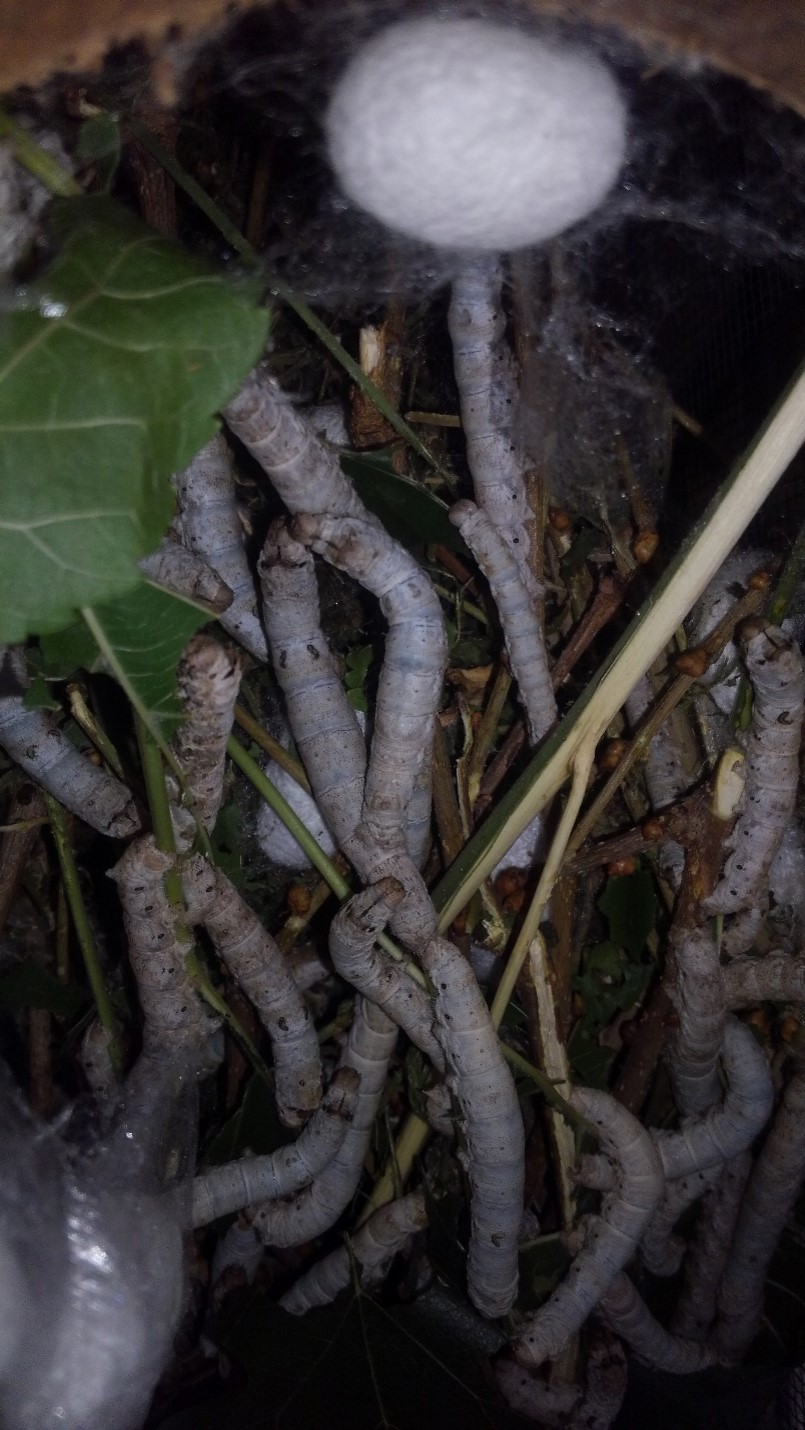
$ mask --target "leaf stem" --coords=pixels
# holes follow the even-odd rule
[[[67,819],[63,806],[51,795],[43,790],[44,800],[50,822],[60,868],[63,886],[100,1022],[107,1037],[110,1059],[117,1077],[121,1077],[123,1065],[123,1052],[118,1024],[100,963],[96,946],[80,886],[78,871],[69,835]]]
[[[303,767],[285,748],[282,744],[271,736],[255,718],[240,704],[236,704],[234,713],[236,722],[246,734],[308,793],[311,793],[311,787]]]

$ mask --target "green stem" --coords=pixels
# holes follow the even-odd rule
[[[104,979],[95,942],[80,887],[78,871],[69,835],[65,811],[59,802],[51,795],[43,791],[45,804],[50,822],[60,868],[63,886],[100,1022],[107,1036],[110,1059],[116,1075],[121,1077],[123,1065],[123,1053],[119,1030],[110,995]]]
[[[420,456],[449,484],[453,479],[443,469],[431,451],[346,350],[338,339],[296,292],[277,275],[266,270],[262,258],[221,209],[150,131],[132,117],[127,120],[128,129],[193,201],[236,252],[250,265],[263,269],[271,293],[282,300],[293,311],[366,394],[389,423]]]
[[[148,727],[139,713],[134,710],[135,725],[154,838],[158,848],[166,854],[176,855],[176,847],[162,755]],[[180,874],[174,867],[165,874],[165,886],[169,901],[174,908],[184,911],[185,905]]]
[[[43,149],[25,129],[14,121],[4,110],[0,110],[0,138],[10,139],[15,159],[46,187],[53,194],[62,197],[78,197],[84,192],[74,178],[53,156]]]

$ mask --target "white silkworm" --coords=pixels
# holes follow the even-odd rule
[[[115,838],[126,838],[140,829],[140,820],[130,791],[123,783],[105,769],[96,766],[76,749],[47,711],[25,709],[24,694],[28,683],[21,648],[0,648],[0,744],[18,765],[70,811],[100,833]]]
[[[604,1092],[578,1087],[571,1095],[572,1106],[596,1126],[604,1148],[618,1168],[616,1189],[604,1195],[600,1215],[592,1219],[584,1244],[561,1283],[541,1308],[528,1317],[514,1344],[515,1355],[522,1364],[534,1367],[561,1354],[633,1255],[647,1225],[662,1196],[664,1185],[662,1164],[651,1135],[634,1116]]]
[[[243,542],[243,528],[238,510],[232,459],[224,437],[219,434],[202,448],[185,471],[173,478],[179,507],[176,523],[182,542],[188,549],[207,563],[232,592],[232,601],[219,617],[221,626],[258,659],[265,662],[267,653],[265,635],[257,614],[256,590]]]
[[[468,462],[478,504],[512,552],[525,588],[532,601],[538,593],[529,560],[535,518],[528,503],[521,459],[513,436],[518,394],[513,358],[503,344],[504,320],[501,297],[502,270],[495,256],[464,260],[453,282],[448,319]],[[482,530],[478,537],[487,539]]]
[[[642,1238],[640,1250],[643,1263],[655,1276],[673,1276],[680,1269],[685,1252],[685,1242],[680,1238],[672,1235],[674,1227],[685,1211],[717,1182],[722,1173],[722,1168],[717,1165],[667,1183],[665,1194]]]
[[[798,1072],[787,1085],[777,1114],[748,1181],[718,1295],[718,1316],[712,1338],[724,1356],[733,1361],[740,1360],[757,1334],[762,1314],[764,1286],[770,1262],[780,1236],[793,1209],[805,1178],[805,1076]]]
[[[183,769],[193,811],[181,806],[182,794],[172,773],[167,773],[166,780],[172,803],[172,818],[179,852],[188,852],[196,836],[195,814],[209,832],[213,828],[222,800],[226,762],[226,746],[232,727],[242,672],[242,661],[233,649],[228,650],[203,632],[190,639],[178,669],[178,685],[185,718],[172,740],[173,750]]]
[[[224,580],[199,556],[169,536],[165,538],[157,550],[139,561],[139,569],[150,581],[177,595],[202,602],[220,616],[232,603],[233,593]]]
[[[678,1375],[692,1374],[718,1363],[719,1356],[713,1348],[677,1337],[663,1328],[648,1309],[627,1274],[621,1273],[610,1286],[600,1302],[598,1313],[611,1330],[627,1343],[637,1359],[650,1366]]]
[[[266,626],[274,669],[285,700],[290,727],[317,803],[337,845],[344,846],[359,822],[363,797],[366,760],[364,738],[320,627],[318,590],[312,556],[308,550],[290,535],[284,522],[279,521],[270,528],[259,564]]]
[[[445,939],[432,937],[421,952],[421,961],[433,984],[436,1026],[449,1072],[447,1079],[461,1107],[468,1152],[467,1167],[471,1190],[471,1226],[466,1280],[471,1301],[481,1313],[491,1319],[507,1313],[516,1298],[518,1237],[523,1212],[524,1130],[516,1090],[482,994],[468,961]]]
[[[721,1094],[718,1066],[724,1035],[726,1015],[718,947],[709,928],[675,929],[670,938],[666,982],[679,1024],[666,1052],[666,1060],[678,1109],[683,1116],[704,1112],[720,1100]]]
[[[165,874],[175,866],[173,857],[159,850],[149,834],[131,844],[109,875],[117,885],[129,947],[129,956],[144,1018],[143,1051],[146,1057],[158,1062],[174,1058],[180,1048],[190,1053],[203,1049],[215,1026],[191,983],[186,967],[186,959],[192,948],[187,932],[179,926],[179,912],[169,901],[165,887]]]
[[[217,1285],[226,1272],[231,1274],[227,1279],[229,1283],[232,1272],[237,1271],[248,1285],[252,1285],[265,1252],[264,1248],[251,1225],[243,1226],[237,1219],[227,1229],[224,1235],[216,1242],[210,1269],[210,1281],[214,1294]]]
[[[723,1161],[730,1161],[746,1149],[766,1124],[773,1105],[773,1087],[770,1069],[764,1053],[749,1028],[733,1019],[727,1021],[723,1047],[723,1065],[727,1086],[722,1104],[686,1121],[677,1132],[656,1131],[654,1135],[667,1180],[688,1176]]]
[[[431,1060],[438,1070],[444,1067],[443,1052],[434,1031],[434,1009],[428,994],[391,957],[376,946],[375,941],[403,896],[402,887],[390,878],[353,896],[343,907],[330,924],[329,949],[333,964],[339,975],[384,1011]]]
[[[356,1002],[354,1018],[339,1066],[353,1069],[361,1076],[356,1110],[339,1149],[323,1171],[290,1201],[268,1201],[257,1208],[254,1218],[254,1227],[266,1245],[282,1247],[296,1246],[319,1235],[333,1225],[349,1203],[358,1185],[373,1123],[380,1103],[389,1063],[397,1038],[397,1027],[372,1003],[359,998]]]
[[[799,775],[799,756],[805,701],[805,662],[797,645],[778,628],[751,623],[743,638],[745,660],[753,691],[752,723],[747,740],[746,783],[741,814],[727,842],[728,854],[719,884],[703,905],[708,912],[730,914],[752,906],[767,877],[770,867],[794,812]]]
[[[93,1019],[82,1038],[79,1054],[79,1061],[91,1091],[101,1096],[106,1096],[115,1088],[118,1079],[110,1055],[108,1033],[98,1019]]]
[[[355,517],[377,526],[376,519],[369,514],[342,469],[337,454],[319,438],[309,420],[293,406],[290,399],[265,369],[257,368],[247,377],[239,392],[223,411],[223,419],[268,475],[290,513],[313,512],[339,517]]]
[[[518,1414],[537,1421],[544,1427],[554,1427],[558,1430],[608,1430],[617,1416],[624,1398],[627,1384],[627,1364],[622,1348],[615,1338],[605,1330],[599,1329],[591,1340],[587,1360],[584,1385],[550,1384],[525,1370],[515,1362],[505,1359],[497,1362],[495,1368],[497,1382],[510,1408]]]
[[[682,759],[680,733],[675,721],[676,711],[672,713],[654,735],[649,745],[643,768],[651,805],[654,810],[661,810],[677,801],[692,785],[694,777],[685,767]],[[654,702],[655,694],[649,677],[645,674],[637,683],[628,697],[624,706],[631,730],[635,731]],[[684,867],[684,851],[676,840],[663,840],[658,854],[660,871],[674,889],[679,887]]]
[[[199,857],[188,862],[182,877],[190,921],[204,925],[218,954],[253,1004],[271,1042],[274,1060],[276,1102],[279,1114],[286,1126],[299,1126],[320,1103],[322,1090],[321,1060],[315,1027],[306,1005],[290,973],[280,948],[222,871],[213,868]]]
[[[742,957],[734,959],[722,969],[725,999],[729,1008],[736,1009],[764,1002],[805,1003],[805,956],[792,957],[782,951],[772,951],[762,958]]]
[[[356,519],[300,516],[293,525],[298,537],[377,596],[388,623],[384,660],[378,691],[362,816],[370,837],[382,844],[400,835],[420,771],[431,758],[434,722],[438,710],[446,661],[446,644],[441,607],[429,579],[409,554],[384,531]]]
[[[301,1315],[313,1308],[333,1301],[352,1281],[352,1257],[359,1270],[361,1286],[365,1289],[372,1289],[380,1285],[395,1256],[405,1249],[412,1237],[427,1225],[428,1215],[423,1191],[416,1191],[378,1209],[350,1238],[350,1247],[341,1247],[316,1264],[290,1288],[279,1301],[280,1306],[293,1315]]]
[[[702,1343],[708,1339],[716,1313],[718,1288],[729,1256],[736,1223],[752,1163],[751,1153],[746,1151],[721,1169],[713,1187],[706,1193],[692,1241],[684,1265],[683,1282],[671,1322],[673,1334]]]
[[[449,519],[460,531],[488,582],[496,605],[512,670],[527,717],[531,742],[537,743],[557,721],[557,707],[548,665],[542,626],[532,593],[525,581],[515,554],[500,528],[496,527],[487,513],[471,502],[461,500],[452,507]]]
[[[757,549],[746,549],[733,552],[723,564],[694,607],[686,623],[690,647],[701,647],[718,625],[731,611],[754,573],[768,566],[771,553]],[[737,640],[732,638],[712,661],[697,683],[708,692],[708,696],[722,716],[732,717],[740,688],[743,670]]]
[[[240,1211],[254,1203],[290,1196],[307,1184],[325,1168],[339,1150],[356,1107],[360,1078],[351,1068],[343,1067],[336,1072],[319,1106],[293,1143],[265,1156],[245,1157],[206,1170],[194,1177],[192,1197],[192,1225],[197,1228],[225,1215]]]

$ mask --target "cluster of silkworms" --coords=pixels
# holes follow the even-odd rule
[[[275,1248],[306,1244],[338,1223],[355,1196],[401,1030],[431,1065],[434,1124],[443,1136],[459,1132],[469,1194],[467,1295],[481,1318],[510,1317],[510,1348],[498,1361],[499,1385],[512,1407],[546,1425],[606,1427],[617,1414],[626,1386],[626,1355],[676,1374],[742,1359],[760,1326],[766,1269],[805,1176],[805,1074],[797,1068],[778,1096],[766,1053],[737,1014],[748,1005],[805,1001],[805,964],[785,950],[752,957],[745,915],[759,908],[794,817],[805,690],[805,664],[793,638],[761,621],[743,630],[740,656],[753,693],[738,816],[723,826],[712,887],[697,901],[679,894],[665,976],[677,1023],[666,1054],[679,1120],[675,1130],[650,1131],[610,1093],[577,1087],[569,1100],[600,1144],[578,1162],[578,1183],[601,1194],[600,1208],[569,1233],[570,1270],[535,1313],[518,1314],[518,1252],[524,1219],[524,1121],[520,1100],[482,989],[464,952],[438,932],[436,913],[421,872],[430,839],[432,749],[447,660],[441,602],[428,575],[363,505],[337,458],[264,368],[252,374],[223,414],[226,425],[266,472],[288,513],[270,526],[258,564],[260,606],[239,520],[231,445],[219,434],[175,481],[177,512],[169,537],[147,567],[151,579],[216,602],[221,627],[254,661],[270,663],[284,700],[287,724],[324,826],[362,885],[331,922],[331,966],[354,993],[353,1020],[328,1078],[308,1002],[290,961],[231,880],[193,848],[198,825],[210,832],[222,801],[227,747],[245,658],[206,633],[190,642],[179,674],[185,717],[172,747],[186,783],[168,776],[176,854],[164,853],[139,824],[128,789],[77,753],[46,714],[25,709],[22,657],[9,651],[5,668],[17,685],[0,699],[0,741],[12,757],[79,816],[108,836],[135,836],[114,869],[143,1018],[142,1052],[132,1075],[139,1087],[154,1087],[179,1055],[203,1073],[214,1065],[218,1022],[201,999],[187,965],[195,929],[204,931],[219,961],[247,996],[271,1046],[277,1112],[297,1138],[271,1155],[244,1158],[196,1173],[185,1218],[193,1228],[238,1213],[237,1236]],[[448,319],[475,502],[459,501],[451,514],[489,585],[532,744],[552,730],[558,714],[530,555],[535,523],[513,430],[517,380],[504,346],[500,264],[470,259],[456,277]],[[321,625],[316,557],[346,573],[376,600],[388,626],[368,744]],[[427,1222],[421,1188],[382,1207],[350,1234],[350,1243],[307,1270],[280,1303],[295,1316],[334,1297],[356,1273],[370,1290]],[[640,1265],[661,1276],[683,1271],[671,1326],[660,1325],[639,1292]],[[685,791],[684,772],[664,748],[650,757],[646,780],[658,810]],[[562,1357],[589,1322],[585,1369],[570,1383],[540,1369]],[[109,1354],[145,1313],[129,1305],[118,1323],[106,1307]],[[661,866],[684,892],[691,857]],[[701,1205],[689,1245],[674,1230],[696,1202]],[[724,965],[712,928],[715,914],[725,920],[724,943],[736,954]],[[76,1297],[72,1315],[92,1321],[98,1306]],[[381,936],[387,928],[410,963],[395,960]],[[651,698],[638,691],[626,713],[637,720]]]

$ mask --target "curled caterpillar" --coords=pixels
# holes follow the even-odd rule
[[[367,1290],[379,1285],[396,1255],[403,1250],[413,1236],[427,1225],[428,1217],[424,1193],[418,1191],[402,1197],[378,1209],[350,1238],[350,1249],[341,1247],[316,1264],[285,1293],[278,1304],[293,1315],[302,1315],[311,1308],[329,1303],[350,1283],[352,1272],[351,1252],[360,1274],[361,1285]]]

